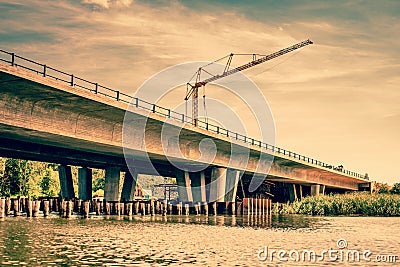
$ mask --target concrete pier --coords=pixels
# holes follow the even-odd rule
[[[206,197],[206,186],[204,170],[200,172],[185,172],[185,175],[189,175],[193,199],[193,202],[204,202],[207,200]]]
[[[232,207],[231,203],[235,202],[237,191],[237,187],[240,175],[240,172],[236,170],[218,167],[212,169],[211,178],[210,193],[209,200],[213,202],[213,201],[217,201],[217,213],[225,214],[229,214],[229,207]]]
[[[121,200],[124,201],[133,201],[137,182],[137,177],[138,173],[135,171],[133,174],[129,171],[128,170],[125,174],[125,176],[122,191],[121,196]]]
[[[78,191],[79,199],[83,201],[87,201],[92,199],[92,169],[91,169],[84,167],[78,169]]]
[[[190,176],[189,172],[185,171],[177,170],[176,180],[178,185],[178,191],[179,199],[183,202],[193,202],[193,197],[191,183]]]
[[[104,197],[105,201],[119,201],[119,194],[120,174],[120,168],[118,167],[107,167],[105,170],[105,178]]]
[[[325,185],[321,185],[317,184],[319,185],[311,185],[311,189],[310,194],[312,196],[324,195],[325,193]]]
[[[71,166],[61,165],[58,168],[59,176],[61,191],[61,197],[65,199],[71,199],[75,198],[75,196],[72,177]]]

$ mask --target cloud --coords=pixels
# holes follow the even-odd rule
[[[82,3],[85,4],[93,4],[107,9],[111,7],[128,7],[132,4],[133,0],[83,0]]]

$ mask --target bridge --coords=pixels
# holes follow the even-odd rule
[[[195,127],[185,115],[130,96],[118,91],[2,50],[0,52],[0,156],[51,162],[61,164],[59,171],[62,197],[67,198],[74,198],[70,165],[82,166],[78,173],[79,189],[79,198],[87,200],[91,198],[91,168],[102,168],[106,170],[105,198],[107,201],[132,200],[135,188],[136,176],[142,174],[152,174],[177,178],[179,198],[184,202],[208,202],[227,203],[234,202],[237,196],[243,197],[253,193],[248,189],[252,178],[262,178],[265,185],[281,185],[276,187],[272,186],[272,193],[279,201],[285,190],[288,200],[308,194],[315,195],[325,192],[371,190],[371,182],[365,176],[349,170],[333,168],[332,165],[274,146],[211,124],[201,123]],[[121,194],[119,195],[120,172],[126,172]],[[130,136],[124,136],[123,132],[128,132]],[[129,123],[123,123],[129,117]],[[207,139],[213,142],[201,142]]]

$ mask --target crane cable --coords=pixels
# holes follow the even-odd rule
[[[203,86],[203,106],[205,114],[205,123],[208,123],[208,116],[206,104],[205,88],[205,86]]]
[[[299,53],[302,52],[303,49],[299,49],[299,50],[294,53],[293,53],[285,59],[269,68],[267,68],[264,70],[252,76],[257,76],[265,72],[275,68],[276,67],[284,63]]]

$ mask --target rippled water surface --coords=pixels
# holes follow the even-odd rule
[[[399,218],[347,217],[318,217],[290,216],[266,218],[228,217],[217,216],[163,217],[136,217],[132,219],[113,217],[109,218],[75,219],[46,218],[28,219],[23,217],[6,219],[0,222],[0,265],[29,266],[176,266],[180,265],[203,266],[380,266],[390,266],[399,265],[400,258],[397,259],[397,263],[377,262],[376,256],[394,255],[400,256],[400,229]],[[296,251],[313,250],[318,253],[329,248],[344,252],[351,249],[361,251],[370,250],[369,262],[362,259],[353,261],[344,257],[335,261],[330,261],[327,255],[321,261],[309,259],[296,261]],[[284,250],[291,254],[292,259],[287,256],[279,260],[276,254],[264,261],[259,261],[257,254],[264,257],[265,253],[258,254],[259,250],[266,251],[266,245],[269,253],[273,250]],[[339,250],[337,241],[342,238],[340,246],[347,243],[347,247]]]

